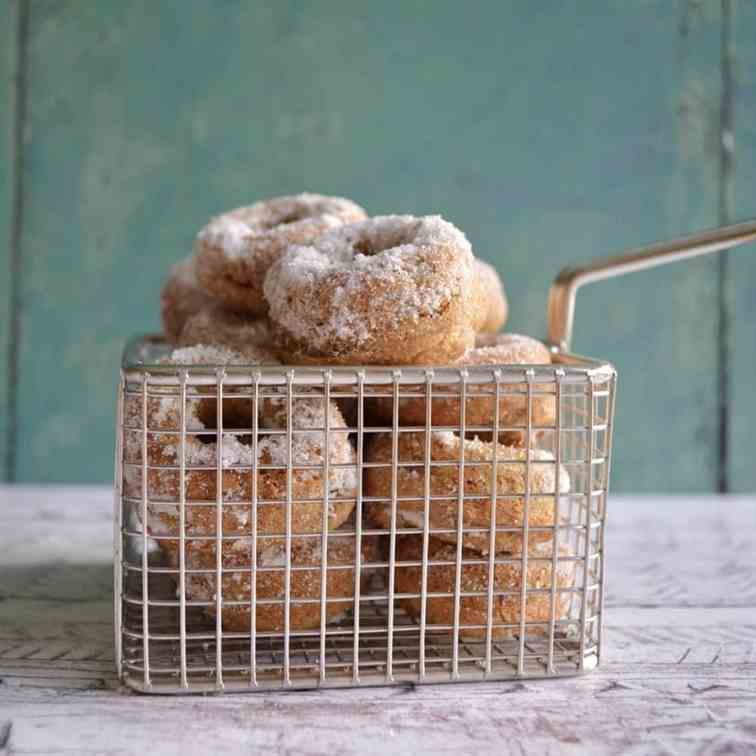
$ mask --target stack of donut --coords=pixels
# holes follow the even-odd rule
[[[384,387],[367,387],[364,413],[373,428],[383,426],[383,432],[365,433],[364,458],[359,461],[346,419],[354,407],[329,401],[319,392],[294,400],[289,419],[287,405],[272,394],[254,400],[227,392],[222,409],[224,434],[218,441],[215,400],[199,392],[189,398],[184,416],[188,430],[182,446],[187,467],[184,563],[193,570],[186,582],[187,595],[215,610],[217,553],[215,500],[220,486],[223,499],[223,627],[242,631],[252,624],[248,602],[255,591],[257,631],[283,628],[283,567],[289,559],[292,600],[290,628],[302,630],[319,626],[324,504],[328,498],[327,621],[334,621],[354,599],[355,537],[340,535],[340,528],[352,533],[359,464],[364,463],[363,498],[368,536],[362,536],[362,562],[386,563],[381,531],[397,531],[395,586],[401,604],[412,617],[420,617],[420,595],[426,590],[426,623],[448,629],[453,625],[455,581],[462,591],[459,622],[463,636],[483,637],[490,610],[494,637],[510,637],[524,620],[537,632],[567,613],[566,591],[551,603],[549,588],[569,588],[574,577],[568,548],[555,542],[556,499],[570,488],[569,475],[538,442],[555,424],[554,394],[529,392],[524,384],[477,386],[462,406],[453,386],[440,387],[429,408],[419,387],[401,387],[417,396],[395,399]],[[550,350],[532,338],[499,332],[507,319],[507,300],[496,270],[475,257],[463,232],[439,216],[391,215],[372,217],[349,199],[311,194],[269,199],[214,217],[197,235],[193,255],[173,267],[161,292],[164,335],[176,350],[165,360],[172,363],[417,366],[534,365],[550,363]],[[135,497],[147,489],[149,526],[173,564],[179,564],[178,459],[182,448],[176,395],[152,396],[145,411],[139,401],[125,407],[134,438],[125,445],[126,460],[135,464],[124,485]],[[148,481],[141,480],[143,415],[148,421]],[[293,536],[286,542],[287,483]],[[298,432],[290,450],[285,443],[287,423]],[[524,619],[521,615],[523,580],[528,590]],[[294,471],[287,482],[286,465],[311,465]],[[489,607],[488,580],[494,580],[494,600]],[[471,433],[458,433],[462,414]],[[456,559],[461,548],[462,572],[456,576]],[[259,438],[250,440],[249,428],[256,423]],[[253,482],[250,469],[256,453],[257,476]],[[251,521],[253,488],[257,517]],[[328,417],[329,444],[322,431]],[[429,560],[424,583],[421,562]],[[393,424],[414,429],[391,431]],[[488,554],[495,552],[492,574]],[[235,435],[225,430],[248,429]]]

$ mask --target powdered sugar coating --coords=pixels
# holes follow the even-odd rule
[[[147,490],[150,533],[175,538],[179,527],[179,514],[181,449],[184,448],[185,498],[187,502],[207,502],[216,500],[218,485],[222,486],[224,534],[247,533],[252,516],[253,464],[257,483],[257,524],[259,534],[282,534],[286,528],[286,500],[289,493],[292,499],[291,524],[293,533],[316,532],[322,527],[325,499],[328,495],[327,521],[330,527],[336,527],[352,514],[357,484],[356,454],[349,441],[345,422],[336,404],[313,392],[312,397],[296,398],[291,402],[291,415],[287,421],[288,402],[276,395],[258,402],[258,433],[256,451],[249,433],[224,431],[222,435],[209,428],[207,433],[186,433],[182,439],[174,427],[171,432],[149,432],[147,438]],[[142,495],[143,433],[138,429],[125,435],[124,484],[126,497],[139,499]],[[190,507],[184,515],[188,534],[212,535],[216,526],[216,507],[199,503]],[[201,360],[220,357],[205,350],[193,354],[179,353],[178,358]],[[163,541],[163,547],[169,550],[177,548],[177,541]],[[287,472],[289,464],[302,468]],[[247,406],[248,399],[224,401],[243,401]],[[291,440],[286,431],[291,427]]]
[[[170,354],[160,360],[160,364],[182,366],[243,364],[241,365],[277,364],[275,358],[265,349],[251,346],[242,353],[220,346],[198,344],[173,350]],[[181,399],[178,386],[148,385],[146,414],[148,431],[179,431],[181,426]],[[187,398],[184,411],[184,422],[186,429],[192,431],[203,430],[211,426],[207,419],[216,417],[215,402],[213,387],[201,387],[187,386]],[[143,426],[143,398],[141,392],[127,394],[124,406],[124,424],[126,428],[124,442],[127,458],[141,459],[142,438],[140,430]],[[171,464],[165,461],[165,454],[170,448],[172,436],[150,437],[150,454],[159,460],[156,464]],[[238,389],[231,387],[225,390],[228,396],[223,410],[235,408],[234,401],[231,397]],[[247,402],[241,399],[236,401],[246,407]]]
[[[525,431],[529,420],[533,428],[554,428],[556,418],[556,404],[553,384],[540,384],[530,401],[530,414],[526,383],[512,384],[500,392],[499,411],[500,441],[509,446],[523,446],[527,435]],[[452,364],[460,368],[473,365],[488,365],[523,366],[522,377],[527,366],[549,364],[551,359],[549,349],[538,340],[519,334],[479,334],[474,345]],[[475,428],[475,433],[489,437],[493,434],[496,384],[476,384],[474,395],[468,395],[465,404],[465,420],[467,428]],[[431,423],[437,426],[458,426],[460,422],[460,399],[453,395],[459,387],[439,385],[437,391],[451,395],[434,397],[431,401]],[[405,425],[424,425],[426,420],[426,400],[424,396],[400,397],[398,410],[399,422]],[[388,395],[370,400],[370,409],[383,423],[392,423],[394,400],[389,396],[390,386],[377,389]],[[544,430],[532,432],[531,440],[535,441]],[[412,388],[418,394],[422,393],[422,386]],[[449,438],[457,438],[450,433]]]
[[[255,353],[252,349],[248,355],[220,345],[198,344],[193,345],[177,348],[167,357],[161,360],[161,364],[190,365],[216,365],[249,364],[251,356]],[[261,355],[266,353],[261,351]]]
[[[212,219],[210,223],[201,230],[197,238],[199,242],[218,248],[231,259],[240,258],[247,250],[247,243],[254,233],[253,229],[249,224],[228,215],[224,215]]]
[[[292,404],[292,429],[297,432],[292,433],[292,463],[298,465],[323,466],[324,460],[326,416],[323,397],[295,399]],[[328,408],[329,448],[329,465],[349,465],[355,463],[355,455],[345,430],[347,425],[336,403],[330,402]],[[357,467],[330,467],[329,472],[329,496],[352,496],[357,487]],[[288,442],[285,434],[268,435],[259,444],[261,458],[268,457],[270,464],[286,466],[288,458]],[[269,400],[261,409],[261,423],[264,427],[280,429],[286,428],[287,409],[284,401]],[[323,473],[318,469],[297,471],[298,475],[309,477],[321,477]]]
[[[418,328],[434,333],[441,329],[451,332],[458,326],[467,327],[470,314],[467,299],[473,278],[473,258],[470,244],[462,232],[439,216],[390,215],[376,217],[331,231],[307,246],[291,246],[271,268],[265,280],[264,290],[273,323],[305,351],[327,355],[354,352],[373,347],[377,350]],[[456,303],[460,305],[452,321],[443,320]]]
[[[341,225],[347,220],[354,220],[365,215],[363,210],[351,200],[305,192],[295,195],[278,197],[255,203],[249,206],[241,207],[214,218],[198,234],[197,241],[217,247],[232,261],[254,252],[250,248],[250,241],[260,237],[264,238],[276,229],[305,224],[316,218],[322,225],[324,231]]]
[[[555,501],[559,495],[569,492],[571,483],[566,467],[556,465],[555,457],[546,450],[530,449],[530,465],[525,465],[529,450],[472,439],[461,439],[450,432],[432,432],[430,458],[434,464],[430,473],[430,492],[434,499],[429,515],[430,527],[455,531],[458,523],[460,485],[465,498],[463,510],[463,545],[486,554],[490,546],[490,534],[476,530],[490,527],[493,502],[493,458],[496,454],[496,523],[501,527],[522,528],[525,515],[524,493],[530,493],[527,509],[528,524],[533,528],[528,534],[528,543],[533,544],[553,537],[546,529],[554,523]],[[422,432],[404,432],[398,439],[398,466],[394,482],[391,467],[394,451],[391,433],[377,435],[367,450],[366,461],[377,464],[366,469],[364,491],[369,497],[386,500],[368,504],[367,513],[381,527],[390,527],[392,506],[390,502],[394,485],[400,499],[396,505],[396,524],[400,527],[422,527],[425,515],[425,475],[414,475],[414,469],[422,472],[426,454],[426,434]],[[495,537],[496,551],[518,552],[523,540],[523,531],[499,531]],[[440,540],[456,543],[456,532],[437,534]],[[461,479],[458,464],[462,454],[467,465]]]
[[[459,361],[459,365],[474,365],[497,364],[512,365],[516,364],[531,365],[550,364],[551,356],[548,349],[542,342],[524,335],[512,333],[501,333],[499,334],[479,334],[476,338],[475,346],[469,350],[465,354]]]
[[[308,243],[329,230],[366,217],[365,211],[348,199],[309,193],[274,198],[230,211],[214,218],[200,231],[195,240],[195,253],[198,278],[203,289],[232,309],[253,314],[264,314],[267,308],[262,289],[264,276],[270,266],[290,244]]]
[[[178,430],[180,426],[180,398],[172,388],[150,386],[146,409],[147,421],[147,430],[156,431]],[[124,424],[128,433],[132,430],[140,430],[143,426],[143,398],[141,393],[129,393],[126,397],[124,408]],[[184,422],[188,430],[203,430],[206,426],[201,418],[200,407],[201,399],[191,394],[186,403]],[[131,438],[127,434],[127,444]],[[136,442],[141,444],[141,440],[137,438]]]
[[[178,338],[178,345],[183,346],[206,344],[222,347],[244,354],[249,353],[266,362],[276,362],[271,351],[266,358],[264,350],[268,349],[271,342],[270,325],[266,317],[254,317],[241,313],[237,313],[217,305],[202,308],[187,319]]]
[[[340,621],[347,609],[352,607],[356,578],[365,586],[369,576],[375,572],[364,570],[365,564],[381,559],[380,537],[362,536],[361,543],[362,574],[355,576],[356,548],[352,523],[345,526],[343,536],[338,528],[329,535],[327,549],[326,600],[326,620],[329,624]],[[293,536],[290,545],[290,564],[294,568],[288,577],[292,605],[289,614],[289,628],[296,630],[318,627],[321,621],[320,590],[324,556],[320,538]],[[258,631],[280,631],[284,625],[284,608],[282,600],[285,594],[287,553],[285,539],[265,539],[258,544],[255,561],[260,570],[256,573],[255,594],[257,598],[255,624]],[[248,630],[250,625],[252,542],[247,536],[224,542],[223,559],[224,572],[220,587],[222,594],[222,618],[224,630]],[[216,544],[211,540],[203,547],[190,550],[186,557],[186,567],[202,571],[189,573],[186,580],[186,596],[191,600],[211,601],[215,599],[218,588],[215,570],[216,562]],[[172,552],[169,557],[172,564],[177,564],[176,554]],[[215,610],[214,604],[205,610],[212,615]]]
[[[425,619],[429,627],[436,625],[452,626],[457,620],[460,625],[460,638],[485,639],[487,632],[486,624],[493,622],[492,637],[507,638],[516,634],[523,610],[528,635],[544,635],[547,631],[549,621],[567,618],[571,600],[568,591],[558,591],[553,599],[549,591],[553,581],[557,589],[569,588],[574,584],[576,569],[572,551],[565,545],[558,546],[556,574],[552,574],[553,566],[552,556],[554,547],[552,541],[529,544],[529,559],[524,580],[521,560],[503,561],[514,554],[502,554],[490,571],[489,565],[480,563],[480,553],[463,547],[461,571],[457,575],[458,548],[454,545],[430,536],[426,548],[422,535],[406,535],[397,537],[396,562],[415,563],[422,561],[426,553],[430,564],[426,571],[415,565],[398,567],[395,574],[396,592],[410,596],[420,596],[423,586],[430,596],[425,606]],[[412,597],[399,600],[411,617],[419,620],[421,613],[421,600]],[[524,583],[531,592],[523,604],[520,592]],[[496,592],[496,601],[489,602],[487,594],[490,589]],[[454,596],[458,590],[463,594],[461,600],[456,602]]]

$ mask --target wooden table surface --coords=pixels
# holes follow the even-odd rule
[[[756,498],[694,497],[612,497],[607,536],[608,585],[604,658],[599,669],[586,677],[560,680],[171,698],[141,696],[123,691],[115,678],[112,647],[111,494],[105,488],[0,487],[0,754],[64,753],[220,753],[233,751],[310,754],[341,754],[370,752],[512,754],[661,753],[756,754]]]

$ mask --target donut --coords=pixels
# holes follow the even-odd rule
[[[222,366],[231,364],[248,365],[274,365],[279,364],[273,354],[264,347],[247,344],[243,353],[220,345],[195,344],[177,349],[160,360],[160,364]],[[147,405],[148,430],[178,430],[180,426],[180,403],[177,386],[149,386]],[[202,396],[216,393],[214,386],[187,386],[186,425],[188,430],[214,429],[217,415],[215,397]],[[252,424],[251,388],[229,386],[224,388],[223,415],[225,429],[250,428]],[[127,427],[141,428],[142,416],[142,398],[141,389],[127,393],[124,410],[124,420]],[[233,398],[241,394],[246,398]]]
[[[166,361],[171,364],[181,364],[192,365],[203,364],[216,366],[234,364],[253,366],[279,365],[277,358],[265,345],[258,345],[247,340],[236,348],[220,344],[205,345],[198,343],[176,349]],[[223,429],[251,428],[254,416],[251,387],[238,386],[225,386],[223,392]],[[208,428],[215,428],[217,413],[217,402],[215,396],[199,400],[198,413]],[[215,386],[197,386],[196,391],[199,395],[206,394],[214,395],[216,391]],[[238,327],[237,333],[247,335],[251,331]],[[253,326],[251,333],[257,332]]]
[[[522,531],[499,531],[498,528],[523,528],[526,482],[526,450],[474,439],[462,439],[450,432],[431,432],[430,461],[450,464],[431,466],[430,493],[432,497],[445,497],[431,500],[429,506],[429,527],[453,531],[446,533],[436,532],[433,537],[456,544],[459,488],[459,459],[464,451],[463,545],[483,553],[489,552],[492,484],[492,462],[495,449],[497,460],[497,490],[495,551],[517,552],[521,547]],[[418,529],[424,526],[425,464],[425,432],[401,432],[398,439],[397,497],[396,512],[397,527]],[[366,468],[364,479],[364,494],[384,501],[372,501],[365,507],[371,519],[382,528],[390,527],[392,478],[392,434],[378,434],[368,448],[365,462],[378,464]],[[530,499],[528,509],[528,525],[532,528],[553,528],[555,515],[556,467],[552,454],[532,448],[530,470]],[[529,543],[537,543],[553,538],[553,530],[529,530]],[[559,493],[566,493],[570,486],[569,474],[562,468],[559,472]]]
[[[189,257],[171,267],[167,278],[161,289],[160,300],[163,329],[167,341],[171,344],[176,344],[186,321],[191,316],[212,303],[211,298],[200,288],[196,274],[194,257]]]
[[[474,295],[474,266],[470,244],[460,230],[438,216],[389,215],[372,218],[329,231],[308,246],[291,246],[269,270],[263,286],[273,330],[285,360],[295,364],[438,364],[455,360],[474,344],[474,324],[478,319],[479,298]]]
[[[191,346],[199,344],[207,344],[223,346],[243,354],[251,351],[253,356],[262,357],[264,362],[276,362],[272,352],[264,354],[271,346],[271,337],[269,323],[266,317],[253,317],[227,309],[217,304],[213,304],[204,307],[186,319],[176,342],[179,346]]]
[[[264,315],[268,309],[263,295],[263,281],[268,268],[290,244],[307,244],[328,230],[366,218],[366,212],[349,199],[306,193],[297,195],[273,198],[227,212],[214,218],[199,232],[195,242],[195,261],[198,280],[205,292],[220,300],[228,308],[256,315]]]
[[[501,280],[495,268],[482,260],[476,259],[475,264],[478,287],[483,298],[483,304],[480,308],[483,317],[475,329],[479,333],[495,333],[503,327],[507,319],[508,313],[508,304]]]
[[[551,358],[548,348],[537,340],[517,334],[481,335],[476,338],[476,344],[454,363],[455,367],[483,365],[537,365],[550,364]],[[507,445],[524,446],[526,433],[515,428],[527,428],[528,415],[527,384],[501,384],[499,403],[499,427],[508,429],[500,432],[499,441]],[[465,404],[465,427],[490,427],[493,431],[496,384],[468,384],[468,392],[481,395],[467,396]],[[531,422],[534,427],[551,427],[555,426],[556,404],[552,386],[538,385],[534,387],[531,406]],[[454,397],[432,398],[432,425],[460,427],[460,400]],[[421,397],[399,398],[399,422],[403,425],[417,426],[426,424],[426,399]],[[368,406],[378,422],[391,423],[393,418],[393,397],[376,397],[368,401]],[[460,387],[439,385],[432,390],[445,393],[458,392]],[[423,386],[410,386],[402,389],[410,393],[420,393],[425,390]],[[473,433],[484,439],[490,439],[491,435],[476,429]],[[371,387],[374,392],[389,392],[389,387]]]
[[[451,626],[454,621],[454,593],[456,582],[457,547],[430,536],[428,540],[428,561],[426,591],[431,594],[448,594],[426,597],[426,624],[431,632],[434,625]],[[474,550],[463,548],[460,590],[465,595],[460,598],[460,637],[472,640],[485,639],[488,610],[489,566],[486,558]],[[521,614],[522,567],[519,553],[497,555],[493,575],[494,598],[492,603],[493,639],[506,639],[518,634]],[[525,628],[528,635],[546,635],[551,620],[552,542],[530,544],[528,552],[526,590],[535,592],[526,594],[525,623],[543,623]],[[422,566],[397,565],[395,569],[395,589],[397,593],[412,595],[400,598],[400,604],[413,619],[419,620],[421,613]],[[406,535],[397,537],[396,558],[397,562],[422,562],[423,538],[419,535]],[[575,563],[568,548],[560,545],[555,580],[557,590],[574,587]],[[554,621],[565,620],[569,614],[570,594],[567,590],[556,593]]]
[[[291,538],[290,577],[290,629],[295,632],[320,627],[321,568],[323,560],[321,538],[300,536]],[[259,539],[256,553],[257,571],[255,624],[257,632],[281,632],[284,628],[284,615],[286,550],[284,539]],[[227,631],[250,631],[251,604],[230,604],[225,602],[251,602],[251,538],[243,538],[224,540],[222,561],[224,570],[221,587],[223,605],[221,611],[223,629]],[[356,547],[353,525],[347,525],[329,535],[327,545],[326,620],[329,624],[340,621],[354,604]],[[188,573],[186,580],[186,595],[189,600],[214,602],[204,609],[213,618],[216,613],[215,599],[217,582],[216,563],[217,541],[190,541],[186,542],[186,568],[208,571]],[[361,560],[360,580],[364,591],[369,578],[379,569],[385,573],[385,567],[371,568],[368,563],[382,559],[381,537],[364,535],[361,541]],[[178,566],[178,554],[173,552],[168,559],[171,565]]]
[[[322,527],[326,479],[323,472],[325,443],[323,430],[307,430],[324,425],[323,398],[296,399],[292,408],[292,464],[309,468],[292,470],[291,479],[291,520],[293,533],[318,532]],[[148,433],[148,530],[152,535],[164,538],[160,544],[168,550],[177,548],[179,531],[180,466],[180,446],[178,434],[165,433],[157,434]],[[257,448],[257,465],[266,467],[257,470],[257,528],[259,533],[280,535],[286,532],[286,514],[288,445],[286,433],[270,433],[286,427],[262,410]],[[192,535],[213,535],[216,519],[215,502],[217,494],[217,441],[193,435],[185,438],[185,488],[185,501],[214,503],[206,505],[192,503],[185,511],[186,533]],[[244,437],[224,433],[220,454],[222,462],[222,496],[224,503],[224,533],[249,533],[252,511],[252,445]],[[356,479],[355,454],[343,428],[344,422],[335,404],[330,403],[329,468],[327,484],[329,493],[328,512],[329,527],[336,527],[347,519],[355,505]],[[127,497],[140,499],[142,488],[142,446],[137,443],[126,446],[125,493]]]
[[[292,524],[293,533],[316,532],[322,528],[326,479],[324,473],[326,455],[330,466],[327,482],[329,492],[328,519],[330,527],[338,527],[353,512],[356,487],[356,459],[342,415],[333,401],[328,403],[329,442],[325,453],[326,400],[316,393],[292,400],[291,418],[291,465],[308,467],[291,472]],[[214,426],[215,412],[203,413],[202,402],[215,401],[198,395],[188,399],[185,414],[187,431],[184,442],[186,502],[215,502],[217,495],[217,466],[220,453],[222,467],[221,492],[224,503],[224,531],[249,533],[251,518],[253,443],[246,433],[223,432],[220,451]],[[165,549],[177,548],[175,537],[179,534],[180,462],[180,398],[174,394],[147,398],[147,486],[150,533],[161,538]],[[257,466],[257,523],[258,533],[283,534],[286,529],[287,464],[289,457],[287,433],[287,403],[281,395],[269,394],[258,398]],[[127,396],[125,411],[124,466],[124,492],[128,498],[142,499],[143,458],[142,397],[140,393]],[[185,509],[186,533],[212,535],[216,518],[215,505],[192,504]],[[168,359],[189,364],[190,359],[226,364],[222,360],[239,359],[240,355],[215,348],[197,347],[174,351]],[[224,400],[224,422],[227,402],[236,401],[252,408],[253,397]]]

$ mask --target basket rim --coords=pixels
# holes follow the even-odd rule
[[[334,365],[261,365],[253,363],[217,364],[165,364],[157,361],[159,351],[170,347],[163,335],[154,333],[137,336],[128,341],[122,353],[121,372],[126,380],[149,380],[157,383],[185,378],[192,383],[215,384],[219,378],[230,383],[253,381],[268,384],[358,384],[367,381],[374,384],[445,383],[565,383],[606,382],[617,376],[616,366],[609,362],[562,351],[556,346],[550,346],[555,362],[548,364],[529,364],[517,365],[497,364],[464,366],[356,365],[352,366]]]

